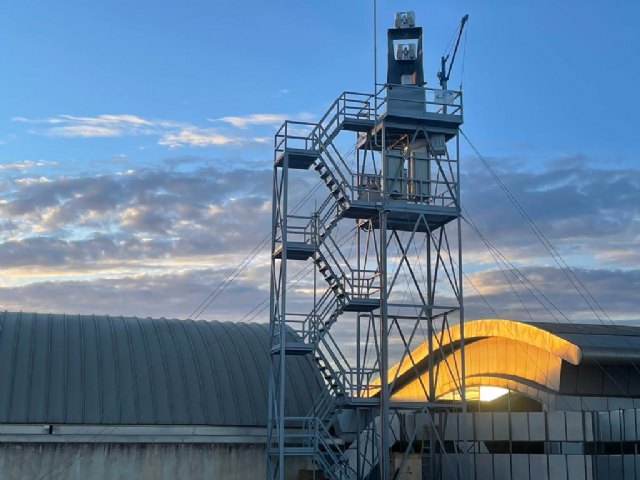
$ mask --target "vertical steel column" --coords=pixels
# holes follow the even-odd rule
[[[280,293],[281,298],[279,312],[280,329],[279,332],[280,337],[279,382],[279,404],[278,421],[279,465],[279,479],[284,480],[285,468],[285,422],[286,368],[286,317],[286,284],[287,262],[287,224],[288,202],[288,177],[289,157],[286,153],[283,160],[282,184],[282,198],[280,203],[282,224],[281,232],[282,240],[282,247]]]
[[[389,456],[390,441],[389,436],[389,396],[388,373],[388,316],[387,305],[388,301],[387,290],[387,223],[386,200],[379,212],[380,238],[380,300],[380,360],[379,364],[381,381],[380,404],[380,480],[389,480],[389,469],[390,465]]]
[[[468,448],[468,440],[466,420],[467,416],[466,381],[466,370],[464,316],[463,275],[462,264],[463,266],[462,247],[461,217],[462,213],[461,209],[460,162],[460,142],[459,135],[457,132],[455,136],[456,146],[456,191],[458,216],[457,217],[458,255],[458,273],[459,313],[460,335],[460,354],[461,362],[460,373],[461,375],[460,384],[463,419],[463,453],[461,473],[464,480],[470,478],[470,471]]]
[[[268,412],[267,427],[267,449],[266,453],[267,467],[267,480],[273,478],[275,471],[272,459],[271,449],[273,445],[272,439],[273,435],[274,423],[277,419],[273,412],[276,407],[276,403],[274,398],[276,390],[276,384],[275,369],[273,363],[273,358],[270,352],[269,359]],[[269,350],[271,350],[276,327],[276,323],[275,305],[277,304],[275,296],[276,282],[276,260],[271,254],[270,302],[269,332],[270,336]],[[278,169],[274,162],[272,202],[272,213],[271,252],[275,251],[275,242],[277,230],[278,180]],[[277,144],[277,137],[274,141],[274,151]]]

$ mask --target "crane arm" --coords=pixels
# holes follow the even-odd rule
[[[454,49],[448,69],[446,68],[446,64],[449,59],[449,55],[441,57],[441,71],[437,74],[442,88],[447,89],[447,82],[449,79],[456,56],[465,25],[470,15],[466,14],[461,20],[457,37]]]

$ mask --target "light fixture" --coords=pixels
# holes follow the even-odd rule
[[[401,60],[410,61],[416,61],[416,44],[412,43],[397,44],[396,55],[396,60],[403,61]]]
[[[410,28],[415,27],[415,11],[406,11],[404,12],[396,12],[395,17],[395,28]]]

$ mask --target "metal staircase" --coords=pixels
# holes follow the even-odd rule
[[[394,300],[393,307],[403,312],[398,318],[409,319],[407,311],[417,311],[415,322],[425,322],[431,331],[436,320],[460,309],[460,287],[455,282],[459,272],[445,271],[449,261],[440,251],[449,248],[449,237],[434,235],[459,218],[458,154],[436,153],[431,141],[457,141],[457,132],[462,120],[462,101],[460,92],[446,92],[447,106],[437,99],[443,92],[416,86],[410,93],[410,109],[397,98],[401,85],[385,86],[374,94],[345,92],[336,99],[318,123],[286,121],[275,135],[271,291],[272,363],[270,385],[268,462],[270,479],[284,479],[284,459],[288,456],[310,456],[329,480],[355,480],[369,474],[379,460],[389,461],[381,452],[389,449],[393,428],[386,412],[391,402],[387,383],[383,383],[389,364],[384,348],[388,348],[388,308],[399,274],[391,270],[387,249],[394,248],[401,264],[406,263],[418,291],[417,300]],[[282,378],[286,373],[286,357],[290,355],[310,355],[328,390],[304,417],[286,417]],[[313,169],[327,188],[328,196],[304,215],[291,215],[288,204],[290,176]],[[409,254],[418,238],[431,245],[427,291],[422,291],[409,262]],[[371,420],[347,443],[336,432],[340,412],[369,408]],[[303,268],[288,262],[309,262],[313,262],[315,274],[298,293],[287,289],[288,268]],[[358,331],[356,354],[345,351],[332,332],[344,322]],[[358,249],[357,255],[343,251],[337,227],[345,221],[354,222]],[[434,299],[436,281],[451,280],[455,305],[438,304]],[[341,133],[356,133],[355,159],[345,159],[337,147]],[[310,300],[309,289],[314,288],[313,305],[305,314],[294,313],[288,305]],[[298,335],[294,340],[281,341],[285,327]],[[425,393],[425,403],[436,404],[433,391]],[[415,164],[419,159],[427,166],[418,177]],[[400,166],[391,177],[389,164],[393,159]],[[411,172],[402,166],[407,160],[414,162]],[[373,388],[370,384],[374,375],[380,380]],[[363,455],[360,444],[368,444]]]

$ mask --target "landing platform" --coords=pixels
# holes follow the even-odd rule
[[[299,342],[287,341],[284,346],[286,355],[305,355],[309,354],[313,352],[315,347],[311,344],[303,342]],[[280,354],[281,348],[281,344],[276,344],[271,347],[271,354],[274,355]]]
[[[392,201],[384,203],[384,208],[388,208],[387,221],[387,228],[402,231],[413,231],[418,220],[422,215],[432,231],[458,218],[458,210],[454,207],[445,207],[412,203],[400,200]],[[350,203],[350,207],[342,213],[344,217],[358,220],[362,228],[370,224],[375,228],[379,228],[379,211],[383,206],[383,202],[374,202],[359,200],[355,200]],[[416,230],[422,232],[429,231],[423,220]]]
[[[307,260],[313,255],[315,251],[315,247],[309,243],[301,242],[287,242],[286,258],[290,260]],[[273,253],[273,257],[277,259],[282,259],[284,249],[283,245],[278,245]]]
[[[275,160],[275,166],[279,168],[283,168],[285,161],[285,157],[288,157],[288,167],[291,169],[308,169],[320,155],[317,150],[311,150],[296,148],[291,148],[287,147]]]
[[[346,312],[370,312],[379,308],[380,304],[380,300],[373,298],[354,298],[350,297],[349,301],[343,305],[342,310]]]

